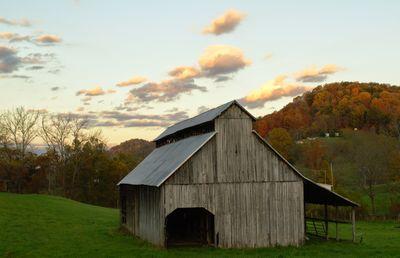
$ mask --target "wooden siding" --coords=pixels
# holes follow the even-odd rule
[[[144,186],[129,186],[123,185],[121,189],[121,194],[126,194],[126,224],[122,225],[129,230],[132,234],[159,246],[164,246],[164,216],[163,201],[160,200],[163,198],[160,188]]]
[[[303,186],[302,182],[255,182],[253,183],[233,183],[211,184],[183,185],[164,185],[165,203],[165,211],[167,215],[177,208],[204,207],[215,215],[215,234],[219,236],[219,247],[229,248],[234,247],[263,247],[280,245],[284,246],[289,245],[299,245],[303,243],[304,236]]]

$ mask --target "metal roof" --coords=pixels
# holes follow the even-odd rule
[[[216,134],[212,132],[196,136],[193,136],[168,144],[162,146],[154,150],[133,170],[118,183],[118,185],[124,184],[135,185],[159,186],[166,180],[207,142]]]
[[[229,102],[215,108],[211,109],[196,116],[182,121],[175,124],[169,127],[162,133],[156,138],[153,140],[155,141],[159,140],[165,137],[175,133],[184,129],[196,126],[213,120],[220,116],[220,115],[232,105],[235,104],[237,105],[245,112],[255,120],[254,116],[252,115],[242,106],[235,100]]]

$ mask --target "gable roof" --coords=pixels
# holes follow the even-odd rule
[[[191,118],[184,120],[173,125],[167,128],[167,129],[152,141],[157,141],[168,136],[185,129],[189,128],[212,121],[218,117],[226,110],[230,107],[235,104],[237,105],[254,120],[257,119],[245,109],[240,103],[235,100],[233,100],[217,107],[209,110]]]
[[[216,134],[214,132],[204,134],[190,137],[168,144],[162,146],[155,149],[135,168],[117,184],[122,184],[137,185],[160,186],[165,181],[182,165]]]

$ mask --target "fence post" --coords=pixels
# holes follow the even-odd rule
[[[353,206],[351,215],[352,217],[352,236],[353,242],[356,242],[356,238],[355,225],[355,209]]]

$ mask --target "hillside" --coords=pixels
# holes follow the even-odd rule
[[[151,142],[141,139],[130,139],[130,140],[123,142],[118,145],[114,146],[109,149],[109,151],[112,155],[121,154],[121,153],[138,157],[143,158],[149,154],[155,147],[155,143]]]
[[[400,87],[385,84],[371,83],[347,82],[338,82],[316,87],[316,88],[296,98],[282,109],[259,119],[255,124],[255,128],[264,138],[272,128],[286,128],[295,139],[300,139],[309,136],[317,136],[327,132],[335,132],[340,129],[346,128],[371,129],[378,133],[384,133],[393,136],[399,135],[400,101]]]
[[[400,251],[399,244],[400,238],[399,230],[394,222],[358,222],[357,231],[363,233],[363,242],[360,246],[349,242],[323,241],[316,240],[308,241],[306,245],[300,248],[293,247],[260,249],[243,249],[183,248],[164,250],[152,246],[118,230],[118,210],[84,204],[59,197],[40,195],[23,195],[4,193],[0,193],[0,257],[7,257],[264,257],[268,256],[303,257],[341,257],[390,256],[395,257]],[[350,237],[350,227],[347,225],[340,228],[343,236]]]

